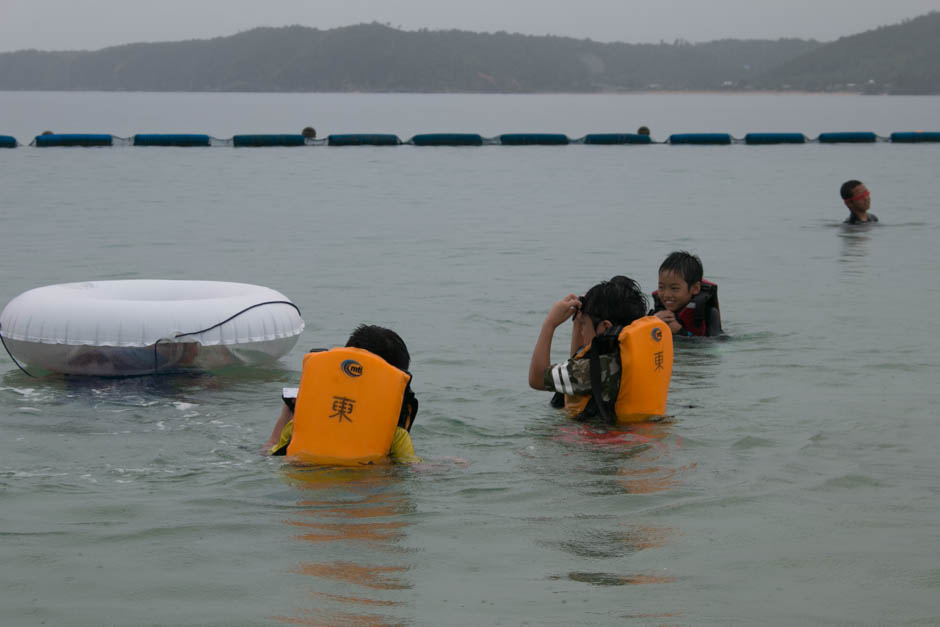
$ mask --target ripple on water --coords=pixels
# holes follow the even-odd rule
[[[885,487],[887,485],[871,476],[856,474],[848,474],[828,479],[821,483],[816,489],[819,490],[842,489],[853,489],[878,488]]]
[[[631,574],[627,575],[601,572],[570,572],[563,576],[553,576],[549,579],[560,579],[564,578],[572,581],[605,587],[616,586],[662,584],[670,584],[679,580],[673,576],[662,574]]]
[[[751,436],[747,436],[736,441],[732,445],[732,449],[739,450],[748,450],[758,448],[774,447],[777,444],[773,441],[768,439]]]

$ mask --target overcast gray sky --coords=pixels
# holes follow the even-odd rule
[[[421,28],[453,28],[490,32],[500,30],[538,35],[549,34],[608,41],[643,42],[671,41],[680,38],[695,42],[724,38],[764,38],[797,37],[831,40],[940,9],[940,0],[468,0],[460,3],[449,0],[0,0],[0,51],[34,48],[46,50],[91,49],[139,41],[163,41],[224,36],[259,26],[303,25],[324,29],[363,22],[377,21],[410,30]]]

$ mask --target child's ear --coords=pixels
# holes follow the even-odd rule
[[[690,288],[690,294],[694,296],[695,295],[699,294],[701,290],[701,282],[697,280]]]
[[[608,320],[603,320],[596,328],[596,334],[599,335],[605,332],[614,325]]]

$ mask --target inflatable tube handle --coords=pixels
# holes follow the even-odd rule
[[[198,335],[209,331],[219,327],[239,316],[255,308],[266,305],[273,304],[285,304],[290,306],[297,310],[298,314],[302,317],[302,313],[297,305],[290,301],[285,300],[267,301],[255,304],[245,308],[222,321],[198,331],[177,333],[170,337],[158,339],[154,344],[154,375],[158,370],[158,354],[157,349],[160,342],[178,342],[181,337]],[[198,340],[192,340],[192,342],[198,342]]]

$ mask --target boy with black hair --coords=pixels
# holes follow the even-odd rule
[[[593,286],[582,298],[572,293],[553,304],[544,321],[531,358],[528,381],[532,389],[556,391],[552,405],[559,407],[566,404],[563,395],[567,395],[567,405],[579,411],[579,420],[599,415],[613,421],[615,404],[622,398],[622,363],[619,345],[624,329],[643,317],[648,305],[645,296],[637,283],[625,276],[617,276]],[[551,346],[555,330],[569,318],[573,318],[572,358],[551,366]],[[650,342],[662,342],[665,327],[657,321],[644,331],[643,338],[650,337]],[[671,341],[669,341],[668,361],[648,364],[665,374],[666,390],[671,369]],[[598,394],[604,403],[597,403],[595,398]],[[618,410],[616,419],[624,418]],[[663,390],[663,409],[665,405],[665,390]]]
[[[703,269],[701,261],[698,257],[685,251],[677,251],[670,254],[659,268],[658,290],[653,293],[654,309],[649,313],[664,321],[675,336],[717,336],[722,334],[720,313],[716,284],[703,279]]]
[[[347,340],[346,348],[362,349],[380,358],[396,369],[406,374],[410,364],[410,356],[402,338],[392,330],[378,326],[361,324],[353,332]],[[401,403],[399,418],[388,454],[393,460],[406,462],[421,461],[415,454],[409,432],[418,408],[418,402],[410,388],[410,373]],[[263,447],[268,455],[285,455],[294,434],[294,415],[299,388],[284,388],[283,394],[284,406],[268,440]],[[362,377],[361,364],[347,365],[347,360],[341,364],[344,371],[353,377]],[[310,353],[325,352],[321,348]]]
[[[647,307],[645,296],[635,281],[622,275],[617,275],[592,287],[584,296],[578,298],[578,310],[573,313],[573,328],[571,344],[571,355],[575,354],[578,349],[590,343],[593,338],[614,326],[626,326],[644,315]]]
[[[876,223],[879,221],[876,215],[869,213],[871,202],[870,193],[866,186],[860,181],[856,180],[849,180],[842,184],[840,188],[840,195],[850,212],[849,217],[844,220],[845,224],[853,225],[871,223]]]

